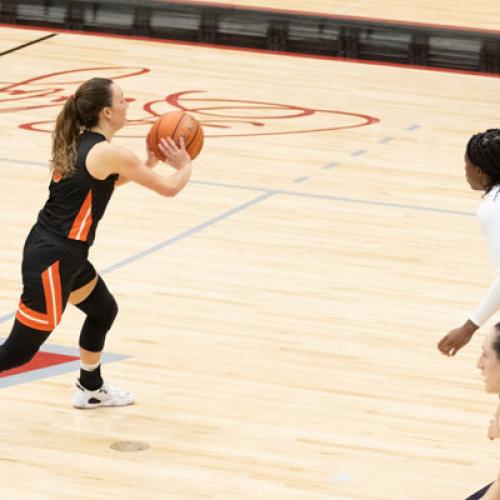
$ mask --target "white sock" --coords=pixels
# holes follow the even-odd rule
[[[80,368],[86,371],[93,371],[99,367],[101,363],[100,361],[95,364],[87,364],[80,360]]]

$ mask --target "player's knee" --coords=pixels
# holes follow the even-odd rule
[[[40,347],[48,336],[50,332],[48,333],[35,330],[25,326],[16,320],[9,336],[5,342],[0,347],[0,372],[21,366],[29,362],[35,355],[39,351]]]
[[[113,295],[109,294],[109,299],[106,305],[104,313],[101,318],[102,325],[103,329],[109,330],[113,324],[115,320],[119,310],[118,305]]]
[[[107,332],[109,331],[118,313],[118,306],[116,300],[107,288],[103,280],[99,277],[98,281],[94,289],[87,299],[76,306],[84,312],[87,316],[81,331],[80,338],[80,346],[85,349],[94,352],[99,352],[103,349]]]
[[[94,306],[88,310],[87,319],[85,320],[91,322],[94,326],[96,328],[103,332],[106,332],[110,330],[118,313],[118,305],[114,297],[109,293],[101,295]]]
[[[118,306],[114,297],[109,291],[105,283],[99,275],[96,285],[93,290],[86,299],[76,305],[76,307],[86,314],[88,319],[91,319],[94,323],[98,323],[109,329],[113,323],[118,311]]]

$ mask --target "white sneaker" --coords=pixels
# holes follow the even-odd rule
[[[135,397],[131,394],[105,382],[103,384],[101,388],[93,391],[87,390],[81,385],[79,380],[77,380],[75,394],[74,392],[73,406],[80,409],[85,409],[94,408],[102,406],[122,406],[134,404]]]

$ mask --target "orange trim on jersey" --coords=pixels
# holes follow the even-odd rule
[[[62,312],[62,296],[61,283],[59,269],[59,261],[57,261],[48,268],[41,275],[44,292],[46,308],[46,314],[32,310],[21,301],[20,301],[18,309],[16,313],[16,319],[26,326],[37,330],[46,331],[52,331],[61,320]]]
[[[89,191],[80,209],[70,230],[68,237],[71,239],[82,241],[86,241],[92,222],[92,191]]]

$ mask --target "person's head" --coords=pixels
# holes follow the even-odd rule
[[[482,353],[477,363],[477,367],[480,369],[484,379],[485,387],[485,391],[489,393],[496,393],[500,394],[500,323],[497,323],[490,331],[483,342]]]
[[[487,131],[473,135],[468,142],[466,149],[465,162],[466,179],[473,190],[482,190],[487,192],[494,186],[500,183],[500,129],[489,129]]]
[[[96,128],[107,131],[113,134],[124,126],[126,122],[126,112],[128,105],[118,84],[109,79],[103,78],[93,78],[81,84],[73,96],[67,100],[57,118],[56,124],[53,135],[51,168],[57,174],[63,177],[69,175],[73,172],[79,137],[82,130],[88,130]]]

